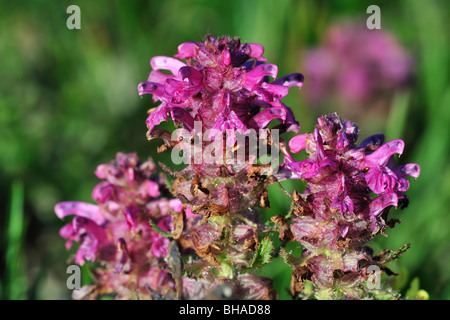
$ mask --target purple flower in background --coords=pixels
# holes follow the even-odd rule
[[[93,189],[92,196],[98,205],[75,201],[62,202],[55,205],[55,213],[61,220],[70,215],[75,217],[60,230],[60,235],[67,240],[65,248],[70,249],[74,241],[79,243],[75,256],[75,263],[82,265],[88,260],[100,264],[93,272],[95,279],[95,290],[91,290],[88,298],[94,298],[99,294],[115,294],[118,299],[131,299],[136,293],[143,297],[152,298],[149,288],[168,297],[174,294],[174,281],[169,272],[161,267],[159,261],[166,257],[170,239],[161,235],[161,231],[170,233],[173,229],[172,214],[183,210],[180,200],[164,198],[161,193],[165,192],[162,177],[157,174],[155,165],[151,161],[141,162],[135,154],[118,153],[115,160],[107,164],[102,164],[97,167],[96,176],[103,180]]]
[[[383,98],[397,88],[405,87],[412,75],[412,58],[401,46],[394,35],[384,30],[368,30],[362,20],[361,23],[348,21],[330,26],[325,33],[323,40],[319,47],[309,50],[305,56],[302,64],[305,75],[308,80],[308,89],[305,95],[310,106],[317,106],[326,103],[326,99],[330,99],[336,106],[336,99],[352,107],[367,108],[371,101]]]

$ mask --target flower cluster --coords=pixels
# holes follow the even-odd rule
[[[160,130],[155,130],[155,125],[170,118],[190,133],[183,139],[189,143],[197,136],[207,135],[199,149],[204,150],[213,142],[223,138],[226,146],[234,148],[234,152],[245,146],[238,146],[235,136],[224,137],[230,131],[244,134],[250,130],[266,129],[272,120],[279,120],[279,125],[274,128],[280,132],[293,131],[297,133],[300,127],[291,110],[279,100],[288,94],[290,86],[302,87],[303,75],[296,73],[277,78],[278,68],[275,64],[267,63],[263,55],[264,49],[260,44],[243,43],[237,38],[207,36],[204,42],[184,43],[179,46],[175,58],[156,56],[149,61],[152,69],[147,81],[138,85],[139,95],[152,94],[153,100],[161,102],[156,109],[151,110],[147,120],[148,138],[170,136]],[[193,246],[197,254],[201,258],[202,270],[207,271],[212,267],[216,276],[224,281],[232,281],[244,269],[254,265],[253,261],[264,246],[270,246],[269,242],[261,243],[258,234],[261,228],[255,207],[258,203],[268,207],[267,185],[271,182],[261,172],[262,166],[248,161],[242,164],[208,164],[191,161],[186,169],[178,173],[172,192],[196,214],[203,216],[203,221],[188,232]],[[173,147],[175,142],[166,140],[166,145]],[[171,75],[164,74],[158,70],[170,70]],[[200,122],[202,126],[197,130],[194,121]],[[270,130],[264,135],[270,141]],[[174,58],[185,59],[185,63]],[[276,79],[269,83],[269,77]],[[248,150],[245,158],[249,160]]]
[[[278,68],[275,64],[263,63],[267,59],[263,57],[264,49],[261,45],[252,43],[241,43],[240,39],[227,37],[215,38],[207,35],[205,42],[190,42],[181,44],[175,57],[181,59],[186,59],[186,63],[174,58],[159,56],[154,57],[149,61],[152,69],[147,81],[138,84],[138,91],[140,95],[151,94],[154,100],[162,102],[156,109],[152,110],[146,122],[149,130],[148,136],[152,136],[154,127],[162,121],[168,121],[168,113],[173,121],[180,123],[188,130],[194,130],[194,121],[201,121],[204,130],[213,128],[222,132],[228,129],[245,130],[249,128],[266,128],[270,121],[277,119],[281,122],[280,127],[284,130],[297,132],[299,127],[291,110],[279,100],[288,94],[289,87],[296,86],[301,88],[303,81],[303,75],[296,73],[277,78]],[[158,70],[168,70],[171,74],[162,73]],[[269,83],[267,77],[275,78],[273,82]]]
[[[409,189],[409,182],[404,178],[410,176],[417,178],[420,173],[420,166],[413,163],[395,166],[394,154],[402,155],[405,146],[403,140],[395,140],[384,143],[384,135],[378,134],[368,137],[357,146],[358,127],[349,121],[343,121],[335,114],[318,117],[318,124],[312,133],[299,135],[290,140],[289,145],[291,151],[296,153],[304,149],[310,157],[301,161],[288,160],[285,165],[292,178],[305,180],[306,187],[303,193],[294,195],[294,215],[290,229],[294,237],[304,248],[303,262],[298,268],[295,280],[297,289],[301,289],[304,280],[310,280],[316,285],[316,296],[334,298],[340,295],[354,298],[363,296],[361,283],[366,277],[366,268],[371,265],[386,271],[385,262],[381,256],[373,257],[371,252],[364,244],[378,234],[384,234],[385,227],[394,225],[396,219],[388,220],[388,212],[393,207],[406,207],[409,198],[403,193]]]
[[[278,78],[269,83],[268,77],[277,78],[278,69],[277,65],[266,63],[263,56],[264,48],[258,44],[241,43],[240,39],[227,37],[215,38],[208,35],[204,42],[190,42],[181,44],[175,57],[181,59],[186,59],[186,63],[171,57],[154,57],[149,61],[152,69],[147,82],[143,82],[138,85],[139,95],[152,94],[154,101],[161,101],[160,105],[151,111],[147,121],[148,137],[169,137],[170,135],[154,128],[157,124],[168,119],[168,113],[173,120],[191,133],[188,140],[211,130],[208,139],[204,139],[201,149],[206,149],[209,143],[227,130],[232,130],[243,133],[250,129],[265,129],[271,121],[276,119],[280,121],[277,130],[298,132],[300,127],[291,110],[279,100],[288,94],[289,87],[295,86],[302,87],[303,75],[296,73]],[[229,212],[239,212],[252,206],[259,198],[262,192],[255,192],[257,181],[248,181],[256,169],[251,165],[238,166],[234,165],[208,165],[203,162],[198,165],[193,160],[191,164],[184,172],[174,192],[197,206],[204,205],[213,215],[218,211]],[[194,121],[201,122],[201,132],[195,132]],[[227,139],[226,144],[231,147],[236,143],[235,139]],[[173,75],[165,74],[158,70],[169,70]],[[213,206],[208,205],[212,200]]]
[[[373,135],[357,145],[358,128],[353,122],[341,120],[337,114],[321,116],[313,132],[294,136],[287,145],[277,134],[289,131],[297,133],[300,127],[291,109],[281,102],[292,86],[302,87],[304,77],[297,72],[277,79],[278,67],[263,58],[264,49],[260,44],[243,43],[237,38],[207,36],[204,42],[181,43],[175,58],[159,56],[150,59],[152,69],[147,81],[138,85],[138,95],[150,94],[158,105],[151,110],[146,122],[148,139],[161,138],[165,141],[158,151],[175,150],[183,143],[193,155],[182,170],[174,171],[163,165],[166,175],[159,174],[152,161],[141,162],[135,154],[118,153],[114,162],[97,166],[96,175],[101,181],[91,193],[97,205],[73,201],[56,204],[55,211],[59,219],[74,214],[73,220],[62,228],[60,233],[69,249],[74,241],[80,243],[74,257],[76,264],[92,261],[94,283],[75,293],[77,298],[94,298],[103,294],[115,294],[115,298],[182,299],[221,298],[250,299],[275,299],[279,296],[273,288],[272,279],[255,275],[252,271],[269,263],[276,249],[268,233],[278,231],[282,245],[289,241],[297,241],[305,249],[302,258],[294,257],[282,247],[277,253],[293,268],[291,293],[295,297],[306,297],[303,289],[306,281],[313,282],[315,298],[359,298],[368,296],[363,281],[368,275],[367,268],[374,266],[389,273],[386,263],[399,255],[403,249],[395,253],[386,250],[375,256],[365,244],[399,220],[388,220],[388,212],[392,207],[407,206],[408,176],[419,177],[420,167],[416,164],[395,165],[394,154],[402,155],[405,144],[401,139],[385,142],[382,134]],[[278,227],[260,219],[260,208],[270,208],[267,186],[285,179],[302,179],[307,185],[303,192],[294,191],[292,212],[275,215],[271,219]],[[283,163],[274,168],[251,153],[250,145],[259,150],[271,146],[270,156],[283,155]],[[243,155],[244,162],[198,161],[199,155],[208,151],[225,158]],[[182,131],[175,135],[156,127],[170,117]],[[257,130],[256,141],[240,143],[236,133],[246,134]],[[291,154],[306,150],[308,158],[297,162]],[[217,148],[218,140],[226,145]],[[273,120],[278,124],[269,129]]]
[[[157,172],[156,166],[150,160],[141,163],[136,154],[128,154],[118,153],[114,162],[99,165],[95,173],[102,181],[93,189],[92,197],[98,204],[93,204],[73,201],[58,203],[55,207],[56,215],[61,219],[74,214],[73,220],[60,229],[60,235],[67,240],[65,248],[70,249],[74,241],[80,243],[75,255],[75,263],[82,265],[87,261],[92,261],[100,266],[93,271],[97,282],[81,291],[87,297],[94,298],[98,295],[114,293],[119,299],[129,299],[133,297],[145,298],[151,296],[151,290],[167,296],[174,296],[175,283],[168,270],[160,267],[160,260],[166,258],[170,240],[158,233],[152,225],[157,226],[158,230],[169,232],[173,230],[172,212],[182,212],[182,203],[177,199],[168,199],[164,194],[170,195],[165,186],[163,178]]]

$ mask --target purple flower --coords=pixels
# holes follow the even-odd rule
[[[372,101],[380,97],[380,93],[387,94],[395,88],[404,87],[412,75],[412,59],[399,44],[394,35],[384,30],[368,30],[365,25],[365,21],[355,22],[347,21],[342,23],[336,23],[328,28],[322,41],[319,46],[308,51],[303,61],[303,69],[308,80],[308,88],[306,96],[310,105],[318,105],[326,103],[328,99],[332,101],[341,100],[344,104],[362,108]]]
[[[298,131],[299,125],[295,120],[291,110],[279,100],[288,94],[288,89],[293,86],[302,87],[304,77],[300,74],[293,74],[276,79],[278,72],[278,67],[273,64],[263,62],[267,60],[263,56],[264,48],[258,44],[241,43],[239,39],[226,37],[216,38],[207,35],[205,42],[190,42],[181,44],[175,57],[179,59],[185,59],[186,63],[174,58],[158,56],[151,58],[150,63],[152,70],[147,81],[138,84],[138,91],[140,95],[151,94],[154,101],[161,101],[160,105],[150,113],[147,122],[150,137],[155,126],[163,121],[167,121],[168,113],[174,121],[182,124],[185,128],[192,130],[194,120],[201,121],[205,130],[213,128],[223,132],[227,129],[265,128],[274,119],[281,120],[280,128],[286,131]],[[170,75],[161,72],[160,70],[170,71]],[[268,77],[275,79],[270,84]]]
[[[109,243],[107,235],[104,229],[93,221],[79,216],[78,216],[73,219],[72,223],[65,225],[60,231],[60,235],[64,238],[69,239],[66,243],[66,249],[70,249],[74,240],[75,241],[80,242],[80,246],[77,251],[75,258],[75,262],[78,264],[83,265],[86,260],[94,261],[97,253],[99,251]]]
[[[393,140],[383,145],[373,152],[365,156],[364,160],[361,164],[361,169],[365,171],[365,178],[369,187],[374,193],[379,194],[391,191],[397,190],[401,192],[407,191],[409,187],[409,182],[403,177],[411,176],[417,178],[420,173],[420,167],[416,164],[410,164],[394,167],[393,155],[396,154],[402,155],[405,146],[403,140]]]
[[[130,298],[137,292],[144,297],[153,297],[147,286],[168,297],[174,296],[174,285],[172,277],[166,270],[160,269],[158,261],[166,257],[170,240],[159,233],[164,232],[170,233],[173,229],[171,212],[182,212],[183,207],[179,199],[168,199],[161,196],[166,192],[162,179],[157,173],[155,165],[151,161],[141,162],[135,154],[118,153],[115,160],[107,164],[102,164],[97,167],[96,174],[102,181],[93,189],[92,196],[97,205],[82,202],[72,201],[58,203],[55,207],[55,213],[61,219],[74,215],[72,222],[62,227],[60,235],[67,240],[65,248],[70,249],[74,241],[80,243],[75,255],[75,263],[82,265],[87,261],[99,263],[100,267],[95,267],[96,289],[90,297],[94,297],[98,294],[114,293],[117,298]],[[151,222],[158,230],[152,228]]]
[[[409,182],[404,178],[410,176],[417,178],[420,173],[420,166],[416,164],[410,164],[395,166],[394,154],[402,155],[405,143],[401,140],[394,140],[383,144],[384,138],[380,133],[365,139],[359,146],[355,145],[358,129],[356,125],[341,121],[335,113],[334,115],[319,117],[319,124],[312,134],[303,134],[292,138],[289,143],[290,151],[296,153],[304,149],[310,157],[302,161],[284,164],[300,178],[313,182],[320,181],[336,175],[344,175],[342,179],[338,180],[339,188],[335,189],[347,193],[349,188],[354,188],[357,181],[359,189],[368,188],[377,194],[392,192],[405,192],[409,187]]]
[[[335,114],[318,117],[318,124],[312,133],[303,134],[290,139],[289,146],[291,152],[307,151],[308,158],[301,161],[294,161],[291,157],[283,164],[284,168],[277,176],[301,179],[306,183],[306,188],[294,201],[296,215],[291,224],[290,229],[294,237],[307,251],[304,257],[306,264],[301,271],[307,273],[320,292],[327,295],[330,287],[338,287],[348,297],[359,297],[360,292],[351,289],[365,279],[364,270],[355,268],[355,259],[346,262],[346,257],[362,250],[363,245],[377,234],[382,233],[389,224],[387,218],[389,209],[397,206],[407,199],[405,193],[409,187],[409,183],[405,178],[409,176],[416,178],[420,175],[420,166],[413,163],[396,166],[393,155],[403,153],[406,144],[401,140],[395,140],[384,143],[384,135],[377,134],[367,138],[357,146],[358,130],[356,125],[348,121],[343,121]],[[370,261],[374,264],[378,264],[371,256],[365,255],[359,260]]]
[[[188,42],[180,44],[175,58],[158,56],[150,59],[151,70],[148,80],[137,85],[139,95],[150,94],[159,105],[151,111],[146,123],[149,130],[146,136],[150,139],[156,137],[163,138],[168,149],[181,142],[189,148],[192,142],[202,136],[201,142],[189,150],[191,158],[186,168],[173,174],[177,177],[171,192],[176,195],[193,215],[194,222],[187,232],[197,259],[188,269],[196,269],[195,280],[188,280],[187,296],[202,296],[208,288],[215,288],[217,281],[204,278],[203,274],[212,272],[225,281],[235,281],[235,275],[251,265],[254,253],[258,246],[259,219],[256,210],[250,209],[258,203],[268,207],[267,187],[271,182],[261,172],[264,168],[251,160],[258,156],[250,153],[250,148],[237,144],[237,135],[258,132],[258,141],[267,141],[266,148],[272,141],[272,134],[267,129],[265,140],[258,129],[266,129],[274,120],[280,122],[275,128],[281,133],[288,131],[297,132],[300,127],[291,109],[281,102],[291,87],[303,87],[303,76],[298,72],[278,78],[278,65],[265,62],[263,45],[251,43],[242,43],[239,38],[222,37],[218,38],[207,36],[204,42]],[[226,150],[222,156],[217,156],[216,148],[213,153],[219,158],[235,160],[243,150],[242,162],[225,163],[209,162],[205,159],[211,154],[210,147],[226,140]],[[178,131],[180,140],[172,141],[170,133],[156,128],[162,121],[166,121],[170,118],[183,128]],[[253,293],[242,287],[243,295],[268,298],[268,292]],[[247,282],[256,288],[263,288],[255,279]]]
[[[278,298],[278,294],[276,292],[272,287],[272,280],[266,277],[260,277],[255,275],[249,274],[242,274],[236,279],[235,290],[237,298],[245,300],[274,300]]]

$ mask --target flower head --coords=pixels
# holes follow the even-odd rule
[[[194,277],[198,281],[188,280],[189,292],[203,292],[216,286],[218,280],[232,282],[238,287],[242,296],[253,296],[263,298],[274,297],[270,290],[271,282],[255,277],[236,277],[243,269],[251,267],[260,246],[258,235],[260,228],[257,211],[253,209],[258,202],[268,207],[267,185],[271,183],[263,173],[271,165],[259,165],[256,160],[259,155],[253,150],[271,146],[270,154],[275,156],[272,146],[278,144],[270,130],[265,130],[274,119],[280,123],[273,129],[279,133],[299,130],[300,126],[291,110],[281,102],[293,86],[302,87],[303,75],[296,73],[278,78],[278,67],[274,64],[265,62],[263,46],[253,43],[244,43],[238,38],[207,36],[204,42],[189,42],[180,44],[174,58],[157,56],[150,60],[152,70],[147,80],[138,85],[139,95],[152,94],[154,102],[161,102],[150,114],[147,120],[148,138],[159,137],[164,139],[167,147],[176,149],[183,144],[183,153],[189,153],[191,157],[184,170],[174,173],[177,177],[171,191],[195,214],[204,219],[189,230],[189,237],[196,254],[200,259],[186,266],[187,270],[195,269]],[[172,135],[154,127],[163,121],[167,121],[169,117],[180,127],[178,138],[172,141]],[[238,134],[256,134],[239,145]],[[217,278],[213,280],[205,279],[203,273],[214,273]],[[256,288],[248,292],[237,279]],[[216,161],[207,161],[213,152]],[[254,149],[249,147],[255,142]],[[169,74],[161,72],[166,69]]]
[[[148,135],[152,136],[153,128],[162,121],[166,121],[168,113],[174,121],[180,123],[189,130],[193,130],[193,121],[201,121],[205,130],[213,128],[222,132],[228,129],[237,129],[241,130],[265,128],[271,120],[278,119],[281,123],[279,127],[286,131],[298,131],[300,125],[295,121],[292,111],[279,100],[287,95],[289,87],[296,86],[301,88],[303,81],[303,76],[299,73],[277,78],[278,68],[275,64],[263,63],[267,60],[263,56],[264,49],[261,45],[252,43],[241,43],[240,39],[225,37],[215,38],[208,35],[204,42],[189,42],[180,44],[175,58],[158,56],[151,58],[150,63],[152,70],[147,81],[138,84],[138,91],[140,95],[149,94],[153,95],[153,100],[162,102],[156,109],[151,112],[147,120],[149,131]],[[163,73],[159,70],[168,70],[171,74]],[[276,79],[269,83],[268,77]],[[186,59],[185,63],[177,59]]]
[[[292,178],[303,179],[306,183],[306,189],[293,200],[297,213],[290,226],[294,238],[303,245],[306,251],[304,255],[312,281],[320,288],[340,287],[347,296],[355,296],[352,288],[364,279],[364,270],[356,267],[359,261],[383,266],[364,250],[364,244],[393,223],[387,219],[389,209],[407,203],[407,196],[403,193],[409,189],[409,182],[404,178],[410,176],[417,178],[420,173],[420,166],[413,163],[396,166],[393,155],[403,153],[405,143],[401,140],[395,140],[384,143],[384,135],[378,134],[367,138],[357,146],[358,126],[348,121],[343,121],[335,114],[318,117],[318,124],[313,132],[295,137],[289,143],[290,150],[294,152],[305,150],[310,157],[301,161],[290,159],[284,163],[285,168],[282,174]]]
[[[291,151],[297,152],[304,149],[310,157],[302,161],[286,163],[286,167],[294,174],[290,175],[305,180],[308,184],[304,194],[310,193],[313,198],[312,205],[324,205],[343,216],[362,217],[367,213],[371,217],[378,217],[383,210],[389,207],[398,205],[400,201],[407,199],[404,193],[409,187],[409,182],[404,178],[409,176],[418,177],[420,173],[420,166],[416,164],[395,165],[394,154],[403,154],[404,142],[400,140],[395,140],[384,143],[384,136],[379,134],[369,137],[359,145],[354,144],[358,137],[358,129],[356,125],[348,121],[343,121],[335,114],[319,117],[318,124],[313,133],[301,135],[293,138],[289,144]],[[370,196],[370,191],[379,197]],[[379,230],[375,226],[371,226],[373,230]]]
[[[173,229],[171,212],[182,212],[182,203],[177,199],[169,199],[162,196],[166,192],[163,182],[156,172],[156,168],[152,161],[141,162],[135,154],[118,153],[115,160],[107,164],[102,164],[97,167],[96,176],[103,180],[93,189],[92,196],[97,205],[82,202],[72,201],[58,203],[55,207],[55,213],[61,219],[73,215],[73,220],[61,228],[60,235],[67,240],[65,248],[69,249],[75,241],[80,243],[75,255],[75,263],[82,265],[87,261],[95,262],[102,266],[95,269],[96,288],[90,295],[115,293],[118,298],[131,298],[136,292],[143,297],[152,297],[148,287],[162,294],[173,295],[174,282],[167,270],[161,268],[158,261],[166,256],[170,240],[156,231],[152,225],[164,232],[169,232]]]

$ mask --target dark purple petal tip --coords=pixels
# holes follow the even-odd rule
[[[138,90],[138,94],[141,96],[145,94],[152,94],[156,93],[161,85],[157,83],[149,82],[140,82],[137,88]]]
[[[273,81],[272,84],[275,84],[289,87],[296,86],[298,87],[302,87],[304,82],[304,76],[300,73],[294,73],[279,78]]]
[[[410,164],[401,165],[393,169],[400,177],[405,177],[410,176],[415,178],[416,179],[419,177],[421,169],[419,165],[415,163],[408,163]]]
[[[384,142],[385,137],[384,134],[380,133],[378,133],[370,136],[363,140],[359,146],[361,148],[365,148],[371,146],[376,147],[380,147]]]

